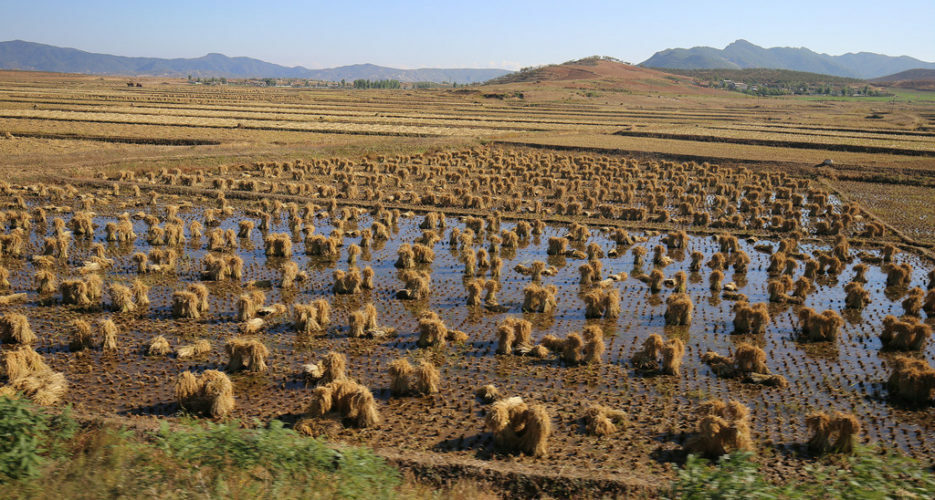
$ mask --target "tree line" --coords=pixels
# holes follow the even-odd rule
[[[401,88],[400,81],[392,79],[377,80],[359,79],[353,80],[353,88],[358,89],[397,89]]]

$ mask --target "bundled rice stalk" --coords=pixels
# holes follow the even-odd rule
[[[179,374],[175,386],[176,397],[181,407],[187,410],[210,416],[214,418],[222,418],[228,415],[234,408],[233,386],[227,375],[217,370],[207,370],[197,377],[188,371]]]
[[[870,293],[862,287],[861,282],[854,281],[847,284],[844,289],[846,293],[845,302],[846,309],[862,310],[866,305],[870,303]]]
[[[661,370],[664,374],[676,376],[680,376],[680,368],[685,352],[685,345],[679,338],[673,338],[666,342],[662,350],[663,361]]]
[[[104,352],[115,352],[117,349],[117,339],[118,329],[115,323],[110,319],[100,320],[98,328],[99,344]]]
[[[770,323],[771,319],[769,314],[768,307],[765,303],[757,303],[752,305],[745,301],[738,301],[732,307],[735,313],[733,324],[735,334],[761,334],[765,333],[766,326]]]
[[[543,313],[550,314],[555,311],[557,304],[556,294],[558,289],[555,285],[540,286],[534,283],[524,287],[524,301],[522,307],[522,312],[537,313]]]
[[[181,319],[191,319],[196,320],[201,319],[200,306],[200,301],[198,297],[195,293],[188,291],[175,291],[172,296],[172,313],[174,318]]]
[[[167,356],[171,351],[171,346],[164,336],[159,335],[150,340],[145,353],[149,356]]]
[[[252,319],[257,316],[257,311],[264,306],[266,298],[264,293],[260,290],[252,290],[250,292],[240,295],[237,302],[237,321],[247,321]]]
[[[809,451],[815,455],[822,455],[830,452],[848,454],[853,453],[859,437],[861,426],[855,415],[839,412],[829,415],[823,412],[816,412],[807,416],[806,421],[809,430],[812,434],[808,442]]]
[[[85,320],[77,319],[71,322],[72,329],[73,329],[69,345],[69,347],[72,352],[91,348],[94,342],[91,327]]]
[[[109,286],[109,294],[111,298],[111,307],[113,311],[125,313],[136,311],[136,305],[133,300],[133,292],[126,286],[114,283]]]
[[[52,295],[58,288],[56,278],[54,273],[48,270],[40,270],[35,273],[36,291],[41,295]]]
[[[701,455],[713,459],[735,451],[754,451],[750,433],[749,410],[743,405],[735,401],[725,402],[718,400],[711,400],[702,404],[698,410],[698,414],[702,416],[698,424],[696,433],[687,440],[684,447],[687,452]]]
[[[760,347],[747,343],[740,343],[732,357],[724,356],[712,351],[706,352],[702,357],[702,362],[708,365],[717,376],[724,378],[742,377],[744,382],[777,387],[788,387],[788,382],[782,375],[772,374],[766,364],[766,353]]]
[[[148,296],[149,288],[148,286],[138,279],[133,281],[133,282],[131,287],[134,301],[137,307],[148,307],[150,304],[150,300]]]
[[[536,405],[531,408],[526,405],[520,397],[497,400],[489,407],[484,426],[494,435],[494,442],[498,447],[512,451],[519,451],[531,456],[542,456],[547,454],[548,439],[551,433],[551,419],[543,405]]]
[[[312,399],[303,419],[296,424],[296,431],[305,434],[311,434],[311,428],[304,420],[312,418],[320,418],[333,411],[339,413],[344,418],[352,419],[358,427],[371,427],[380,423],[381,419],[372,394],[368,388],[351,380],[346,379],[332,382],[316,388],[313,392]]]
[[[294,304],[293,322],[297,332],[307,334],[324,331],[330,323],[330,305],[325,299],[318,299],[309,304]]]
[[[437,393],[439,389],[440,375],[437,368],[429,361],[423,360],[419,362],[418,366],[414,367],[404,358],[400,358],[390,363],[389,372],[391,379],[391,391],[395,396],[416,395],[425,395]]]
[[[36,342],[37,338],[31,329],[28,318],[22,314],[9,312],[3,315],[0,319],[0,342],[7,344],[14,344],[27,345]]]
[[[8,378],[8,385],[0,391],[20,392],[37,404],[44,406],[52,405],[58,402],[67,390],[67,383],[63,374],[59,372],[54,372],[44,361],[41,355],[27,345],[21,345],[15,348],[4,350],[2,354],[2,362],[5,374]]]
[[[347,363],[346,357],[341,353],[329,351],[321,361],[317,363],[303,365],[303,374],[307,382],[311,382],[325,384],[337,381],[342,381],[347,379],[346,369]]]
[[[605,349],[603,342],[603,331],[599,326],[593,325],[588,325],[583,331],[583,338],[584,342],[582,362],[586,364],[598,364],[602,362],[602,355]]]
[[[268,257],[274,257],[291,258],[292,254],[292,241],[290,235],[283,233],[275,233],[267,236],[264,240],[265,255]]]
[[[61,291],[63,304],[75,305],[81,308],[88,308],[93,304],[89,295],[89,288],[87,282],[80,280],[68,280],[62,282],[60,287]]]
[[[422,348],[434,346],[444,347],[447,343],[448,331],[441,319],[434,313],[430,311],[425,311],[420,317],[418,325],[419,331],[419,337],[417,341],[417,345]]]
[[[511,354],[516,353],[523,354],[527,354],[533,347],[531,336],[532,328],[532,323],[523,319],[512,317],[507,317],[498,326],[497,331],[499,339],[499,343],[497,351],[498,354]]]
[[[639,370],[657,370],[659,366],[659,357],[661,356],[664,345],[662,337],[658,334],[651,334],[643,343],[641,349],[632,355],[630,360],[632,365]]]
[[[186,290],[196,295],[198,302],[198,312],[203,317],[207,317],[209,310],[209,290],[203,283],[191,283]]]
[[[685,293],[674,293],[668,297],[666,301],[667,307],[664,315],[666,325],[689,325],[691,321],[694,305],[690,297]]]
[[[224,256],[220,256],[209,253],[202,259],[205,269],[202,273],[202,279],[210,281],[221,281],[229,279],[231,276],[232,271],[229,265],[229,260]]]
[[[178,359],[190,359],[204,356],[211,352],[212,347],[209,341],[202,339],[190,344],[179,347],[176,352]]]
[[[898,356],[892,360],[892,371],[886,385],[891,397],[895,399],[900,400],[916,405],[926,405],[931,403],[935,386],[935,370],[924,360],[902,356]]]
[[[600,436],[604,436],[614,434],[618,431],[617,425],[621,425],[626,423],[627,417],[626,413],[606,406],[593,404],[586,409],[585,416],[586,432],[591,435]]]
[[[495,401],[501,397],[499,390],[492,384],[488,384],[479,388],[475,391],[475,395],[479,398],[486,403],[491,403]]]
[[[887,315],[883,321],[883,331],[880,335],[881,342],[884,349],[906,351],[920,351],[932,333],[932,328],[927,324],[921,322],[916,318],[912,318],[908,321],[901,320],[891,315]]]
[[[225,347],[227,353],[229,358],[227,366],[227,371],[233,371],[244,370],[255,373],[267,371],[266,359],[270,353],[268,349],[259,339],[246,337],[238,337],[229,340]]]
[[[901,304],[904,310],[904,315],[917,317],[920,316],[923,307],[925,295],[925,291],[918,287],[916,287],[909,290],[907,297],[903,300]]]
[[[305,281],[307,278],[307,273],[299,270],[298,264],[290,260],[283,265],[282,270],[281,288],[292,288],[294,285],[296,280]]]
[[[811,342],[834,341],[837,339],[839,329],[844,325],[844,321],[838,313],[830,309],[826,310],[820,314],[808,307],[804,307],[799,310],[798,315],[800,322],[800,326],[799,339]]]
[[[405,270],[401,277],[405,284],[405,288],[397,291],[396,297],[403,300],[421,300],[427,298],[431,291],[430,283],[431,277],[429,273],[425,271]]]
[[[467,296],[466,302],[469,307],[475,307],[481,305],[481,294],[484,288],[484,280],[480,279],[472,279],[466,284]]]
[[[338,294],[355,294],[360,293],[361,289],[362,277],[359,270],[356,268],[351,268],[346,272],[340,269],[333,271],[334,280],[333,293]]]

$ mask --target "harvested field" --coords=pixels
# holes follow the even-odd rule
[[[0,104],[0,166],[11,178],[0,185],[4,234],[0,242],[1,351],[12,359],[34,348],[49,373],[61,373],[68,386],[56,404],[72,404],[78,416],[115,416],[127,422],[180,421],[190,414],[204,419],[281,420],[306,434],[374,448],[406,467],[520,482],[526,495],[569,493],[580,480],[605,493],[650,493],[698,443],[699,422],[721,416],[697,413],[707,400],[738,401],[750,414],[739,419],[767,477],[790,482],[808,475],[811,415],[817,411],[851,413],[860,425],[859,442],[881,442],[923,461],[935,457],[926,435],[935,427],[931,387],[889,381],[903,368],[924,382],[935,354],[931,341],[932,228],[925,205],[931,191],[930,133],[902,117],[864,129],[855,123],[865,104],[818,107],[816,103],[755,101],[705,93],[703,97],[636,95],[629,101],[536,100],[556,90],[532,88],[523,100],[488,99],[471,91],[382,92],[305,89],[192,88],[173,81],[125,91],[86,79],[5,79]],[[0,370],[0,383],[21,386],[20,365]]]
[[[834,187],[842,191],[845,195],[867,207],[878,216],[890,222],[910,237],[928,244],[935,244],[935,191],[928,187],[899,185],[876,182],[838,181],[833,183]]]

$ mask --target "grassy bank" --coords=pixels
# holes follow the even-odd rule
[[[497,498],[494,492],[467,479],[441,491],[404,478],[398,470],[366,448],[339,446],[300,436],[276,420],[264,427],[246,428],[235,422],[223,424],[190,423],[171,429],[165,423],[158,431],[136,432],[121,427],[80,425],[66,410],[56,415],[36,408],[26,401],[0,396],[0,499],[192,498],[279,499],[368,498]],[[804,471],[806,480],[792,480],[782,486],[766,481],[747,452],[723,456],[716,465],[693,456],[678,470],[676,480],[659,492],[663,497],[683,499],[729,498],[867,498],[935,498],[935,475],[922,464],[877,448],[863,447],[854,456],[837,456],[819,460]]]
[[[463,498],[483,497],[468,485],[456,485],[455,490],[437,491],[405,480],[399,471],[368,449],[338,446],[300,436],[277,421],[261,428],[244,428],[235,422],[224,424],[191,424],[172,429],[165,425],[156,432],[136,432],[121,427],[80,425],[65,411],[60,414],[47,413],[22,400],[0,397],[0,498],[33,499],[58,498],[161,498],[310,499],[325,498],[432,498],[455,494]]]

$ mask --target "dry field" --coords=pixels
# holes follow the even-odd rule
[[[142,425],[191,413],[206,419],[280,419],[309,434],[372,447],[387,456],[449,472],[512,482],[558,494],[583,485],[607,493],[650,492],[689,451],[709,453],[752,447],[769,477],[794,480],[815,454],[861,442],[879,442],[930,462],[935,349],[928,340],[935,311],[931,220],[905,214],[930,204],[932,111],[923,104],[896,104],[884,120],[862,121],[877,104],[760,100],[728,96],[608,92],[594,99],[530,85],[523,98],[485,98],[486,88],[457,91],[362,91],[196,87],[172,81],[146,81],[142,89],[124,87],[123,80],[10,73],[0,80],[0,165],[9,180],[0,191],[5,232],[0,243],[0,263],[9,282],[1,298],[2,382],[47,405],[73,404],[78,415],[116,417]],[[501,399],[477,395],[489,383]],[[825,157],[836,160],[832,168],[814,169]],[[711,400],[742,404],[719,409]]]

